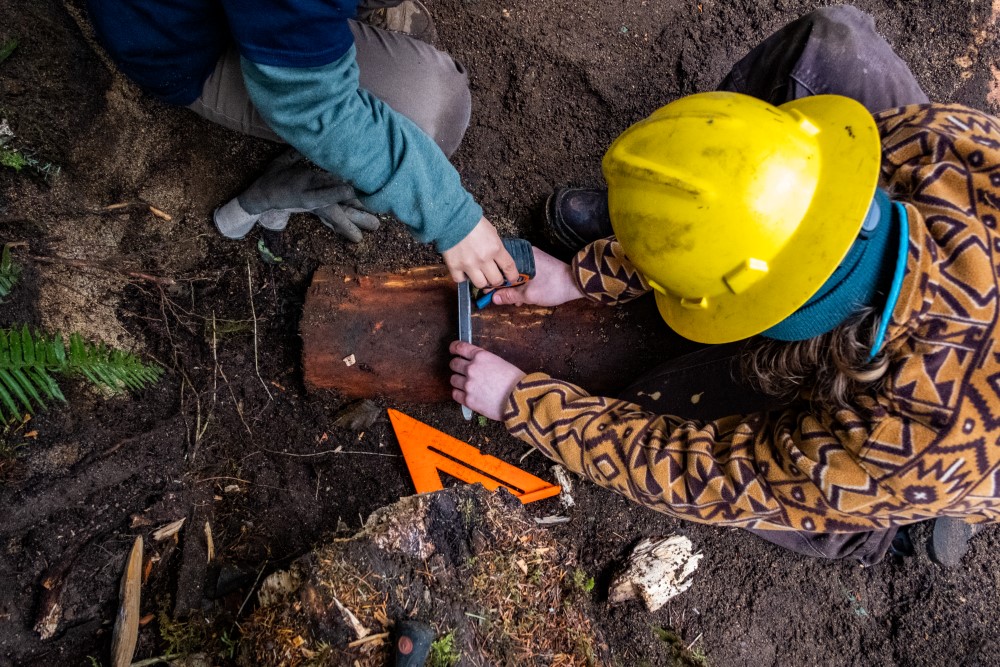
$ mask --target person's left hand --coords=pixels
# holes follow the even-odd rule
[[[450,352],[456,356],[450,361],[450,367],[453,372],[451,377],[452,393],[454,400],[480,414],[494,420],[500,420],[505,403],[511,392],[526,374],[518,368],[498,356],[470,343],[455,340],[449,347]]]

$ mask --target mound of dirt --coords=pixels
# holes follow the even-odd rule
[[[409,618],[431,623],[438,638],[436,652],[446,652],[457,665],[606,665],[609,653],[592,618],[588,592],[594,584],[577,568],[575,556],[543,529],[537,527],[515,498],[504,491],[489,493],[480,484],[406,498],[373,514],[353,538],[333,540],[293,563],[289,570],[276,572],[261,586],[261,606],[244,626],[243,666],[293,667],[305,663],[320,666],[348,664],[375,667],[390,664],[394,626]]]

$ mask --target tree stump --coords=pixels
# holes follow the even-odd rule
[[[420,267],[401,272],[361,276],[345,273],[337,267],[325,266],[317,270],[307,294],[301,326],[305,383],[309,389],[332,389],[351,399],[381,396],[395,402],[433,403],[451,400],[448,344],[457,339],[457,288],[443,266]],[[613,395],[654,363],[679,353],[675,337],[658,316],[652,298],[645,298],[619,308],[604,307],[582,299],[555,308],[492,306],[479,310],[473,305],[472,323],[474,343],[503,357],[527,372],[543,371],[561,379],[579,384],[594,394]]]

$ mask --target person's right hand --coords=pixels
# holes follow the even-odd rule
[[[497,290],[493,297],[493,303],[501,305],[535,305],[551,307],[584,297],[573,275],[571,266],[533,246],[536,272],[535,277],[525,285]]]
[[[456,245],[442,253],[443,258],[452,278],[456,282],[461,282],[467,279],[480,289],[503,284],[505,279],[515,283],[519,276],[515,263],[505,248],[493,225],[483,216],[470,233]]]

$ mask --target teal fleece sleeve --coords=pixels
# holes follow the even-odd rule
[[[275,132],[318,166],[352,184],[360,192],[362,204],[376,213],[390,213],[409,226],[415,238],[422,242],[433,242],[441,253],[465,238],[482,217],[482,209],[462,186],[459,175],[438,146],[417,125],[359,86],[354,46],[344,56],[329,65],[306,68],[296,68],[262,65],[241,59],[247,89],[259,113]]]

